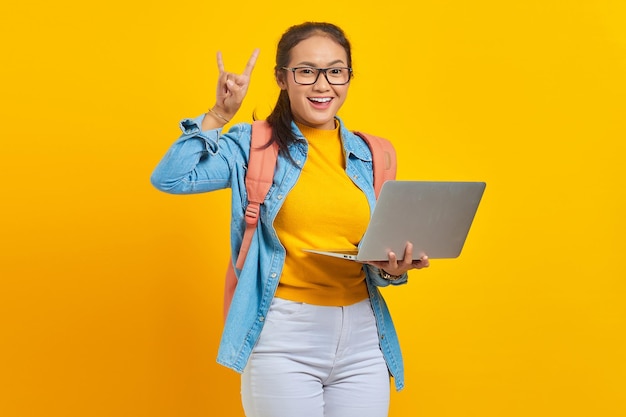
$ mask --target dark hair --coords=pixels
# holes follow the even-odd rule
[[[283,35],[278,44],[276,56],[275,77],[278,79],[285,76],[284,70],[281,68],[288,66],[291,58],[291,51],[298,43],[315,35],[321,35],[329,37],[343,47],[347,56],[347,66],[352,67],[351,54],[351,46],[342,29],[335,25],[330,23],[316,22],[306,22],[301,24],[290,27]],[[281,90],[276,104],[270,115],[266,118],[272,129],[272,135],[268,145],[277,142],[279,151],[288,156],[288,146],[297,140],[292,131],[291,125],[293,118],[289,97],[287,91]]]

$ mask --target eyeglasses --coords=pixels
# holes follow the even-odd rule
[[[293,73],[295,83],[302,85],[314,85],[318,80],[320,73],[323,73],[328,83],[332,85],[343,85],[349,83],[352,73],[352,68],[346,67],[314,68],[316,67],[296,67],[292,68],[286,67],[282,67],[282,69],[290,71]]]

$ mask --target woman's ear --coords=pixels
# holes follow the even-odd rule
[[[284,72],[280,71],[282,72],[277,72],[275,76],[276,80],[277,83],[281,90],[285,90],[287,89],[287,85],[285,81],[285,76]]]

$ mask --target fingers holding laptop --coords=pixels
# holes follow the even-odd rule
[[[422,253],[419,259],[415,260],[413,254],[413,245],[411,242],[407,242],[405,249],[404,260],[411,261],[412,268],[416,269],[420,269],[428,267],[430,265],[428,256],[426,254]]]
[[[427,255],[423,254],[419,259],[415,260],[413,258],[413,245],[411,242],[407,242],[405,249],[403,258],[399,261],[395,252],[389,252],[387,261],[365,262],[381,269],[390,275],[397,276],[401,275],[411,269],[421,269],[429,266],[429,260]]]

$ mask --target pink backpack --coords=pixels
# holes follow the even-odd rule
[[[235,267],[242,269],[249,249],[252,238],[257,226],[261,206],[273,182],[274,173],[278,154],[278,148],[276,143],[268,147],[264,147],[271,137],[271,128],[265,120],[254,121],[252,128],[252,133],[250,155],[245,182],[248,196],[248,203],[245,214],[246,227]],[[395,179],[397,166],[395,149],[389,141],[383,138],[360,132],[354,132],[368,144],[372,153],[374,178],[374,186],[377,198],[384,181]],[[224,319],[228,312],[237,283],[237,279],[231,258],[228,264],[224,292]]]

